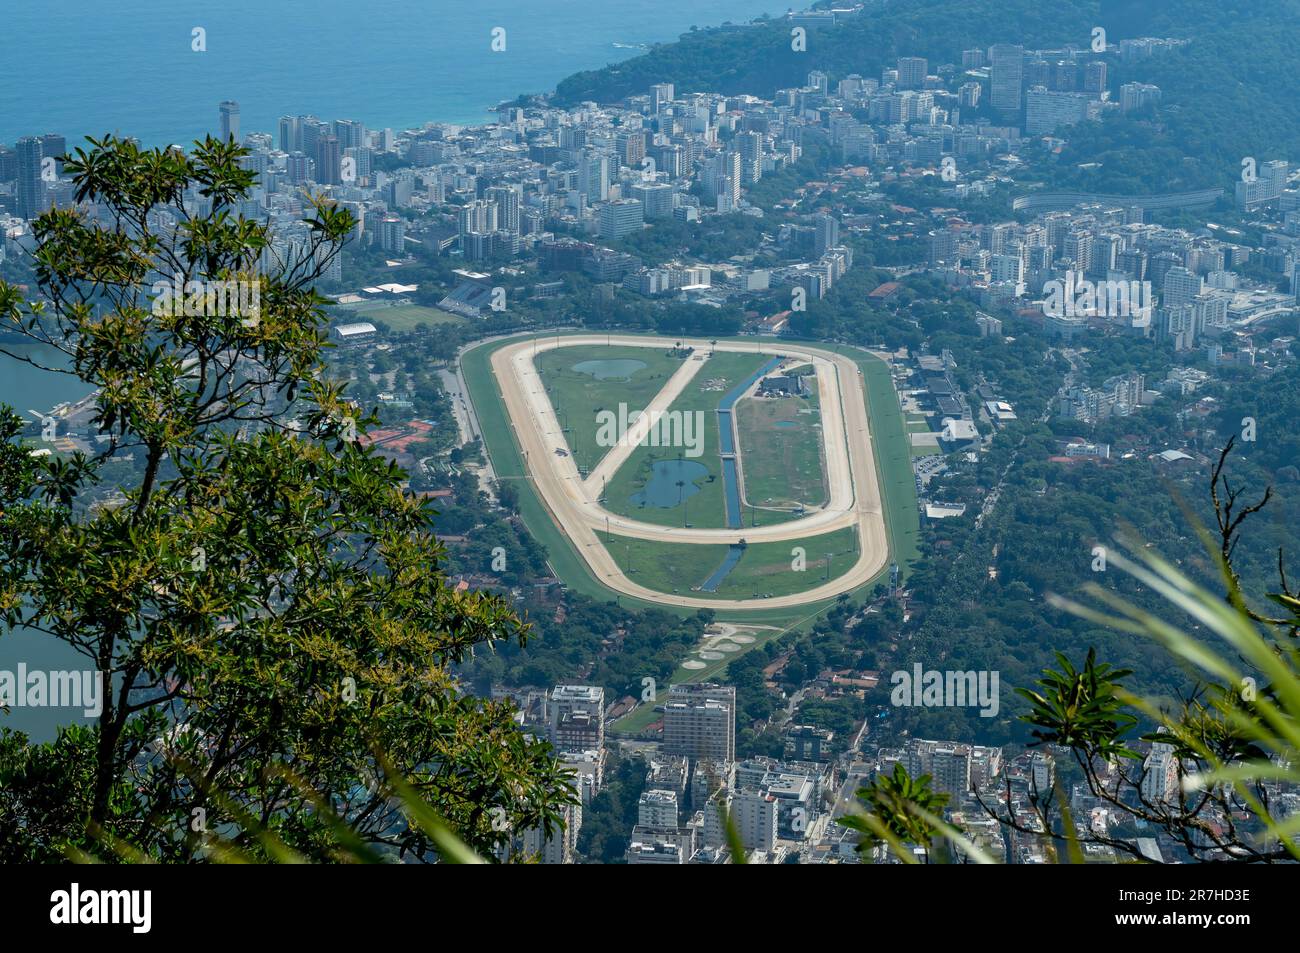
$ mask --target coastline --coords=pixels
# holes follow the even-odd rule
[[[439,11],[410,0],[394,0],[385,6],[386,16],[359,18],[348,4],[321,0],[295,55],[285,56],[284,38],[302,30],[302,25],[271,15],[250,0],[232,0],[181,16],[149,17],[137,10],[111,11],[75,3],[54,18],[22,1],[7,13],[10,38],[44,34],[52,39],[38,64],[20,42],[0,44],[15,76],[34,68],[59,79],[39,104],[13,90],[0,90],[0,143],[52,131],[65,136],[70,144],[115,130],[151,147],[190,142],[217,127],[217,103],[230,98],[243,104],[243,130],[274,133],[280,115],[313,114],[328,118],[355,118],[373,129],[409,129],[432,123],[475,127],[491,121],[489,104],[532,95],[550,95],[572,76],[629,61],[661,44],[674,44],[691,30],[762,17],[768,4],[759,0],[711,0],[653,9],[619,6],[592,9],[564,2],[545,9],[509,0],[489,10],[455,0]],[[89,31],[122,70],[122,84],[103,100],[85,95],[97,80],[76,52],[78,39]],[[189,49],[193,14],[203,13],[209,46],[201,57]],[[487,34],[499,22],[509,29],[509,47],[502,53],[490,52]],[[264,25],[250,34],[246,24],[255,15]],[[358,49],[383,51],[358,58]],[[392,30],[393,19],[402,21],[401,31]]]

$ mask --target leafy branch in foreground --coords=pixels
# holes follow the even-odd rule
[[[862,805],[859,810],[846,816],[841,822],[845,826],[862,834],[857,850],[864,854],[883,843],[906,862],[912,862],[914,858],[905,846],[910,843],[925,847],[928,861],[931,844],[939,830],[933,818],[941,812],[951,796],[933,791],[929,774],[912,778],[902,764],[897,763],[892,774],[879,776],[856,793]]]
[[[282,239],[238,211],[254,181],[241,146],[208,138],[192,149],[142,150],[131,141],[106,135],[67,157],[79,206],[42,214],[33,224],[41,300],[27,303],[17,287],[0,282],[0,330],[24,336],[63,358],[46,369],[74,376],[93,392],[87,430],[100,438],[96,451],[33,457],[12,414],[0,419],[0,638],[19,629],[77,652],[103,689],[103,708],[91,724],[66,727],[45,745],[0,728],[0,861],[51,861],[116,845],[109,855],[176,863],[204,859],[212,837],[220,835],[232,856],[271,857],[266,831],[295,856],[324,861],[339,858],[338,818],[354,845],[407,861],[438,858],[438,838],[387,796],[379,779],[391,773],[474,849],[487,856],[515,830],[553,827],[572,793],[547,745],[530,743],[513,722],[510,706],[465,695],[450,671],[477,643],[528,639],[529,628],[501,598],[448,586],[428,505],[403,490],[405,474],[365,445],[375,413],[355,405],[325,370],[326,320],[314,284],[356,226],[351,214],[322,197],[305,195],[305,235]]]

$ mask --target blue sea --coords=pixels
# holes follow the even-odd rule
[[[187,143],[217,128],[217,103],[231,98],[241,104],[242,131],[275,131],[278,118],[285,113],[360,120],[370,128],[402,128],[430,121],[469,123],[488,121],[488,108],[520,94],[549,91],[566,75],[636,56],[641,44],[670,41],[690,29],[785,12],[770,0],[457,0],[197,0],[6,0],[0,9],[0,142],[11,144],[21,136],[55,131],[73,139],[111,131],[138,137],[147,145]],[[505,29],[505,51],[491,51],[493,29]],[[192,50],[194,29],[205,31],[206,53]]]

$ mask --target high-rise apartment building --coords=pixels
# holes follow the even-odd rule
[[[299,117],[285,115],[280,118],[278,128],[278,143],[280,151],[291,153],[301,149],[301,136],[299,128]]]
[[[918,89],[923,88],[928,69],[928,61],[921,57],[899,57],[897,64],[897,86],[901,89]]]
[[[599,213],[599,231],[602,238],[616,240],[639,231],[644,224],[644,210],[641,201],[629,198],[610,202],[602,206]]]
[[[475,200],[465,204],[459,211],[459,233],[463,235],[471,233],[485,234],[498,230],[499,224],[499,209],[495,202],[487,200]]]
[[[1001,749],[954,742],[912,739],[903,753],[902,762],[910,775],[914,777],[924,774],[932,775],[934,789],[960,797],[974,788],[983,788],[1001,773]]]
[[[1120,102],[1121,112],[1125,113],[1144,109],[1159,102],[1161,98],[1161,90],[1158,86],[1134,82],[1122,85],[1120,89]]]
[[[671,687],[664,713],[663,754],[728,763],[735,760],[735,687],[708,683],[675,685]]]
[[[610,169],[609,158],[606,154],[592,150],[584,150],[579,163],[578,191],[584,195],[589,203],[608,200],[609,195],[609,183]]]
[[[769,793],[758,791],[740,791],[730,798],[729,813],[743,846],[748,850],[771,851],[775,846],[778,834],[778,808],[777,799]]]
[[[358,179],[368,178],[372,173],[373,167],[373,150],[366,147],[353,147],[344,149],[344,159],[351,159],[351,167],[352,171]]]
[[[66,138],[62,135],[54,133],[48,133],[40,136],[42,147],[43,157],[54,159],[53,170],[60,176],[63,172],[63,163],[61,157],[67,153],[67,145]]]
[[[548,697],[546,704],[548,740],[558,751],[601,751],[604,743],[604,689],[598,686],[576,685],[556,685]]]
[[[635,170],[643,169],[643,161],[646,156],[646,142],[644,130],[639,129],[618,135],[617,140],[620,161],[624,165]]]
[[[1008,283],[1018,286],[1023,286],[1024,270],[1024,264],[1022,256],[1018,254],[1000,254],[991,256],[990,263],[990,280],[996,283]]]
[[[750,183],[758,181],[762,177],[763,134],[756,132],[741,132],[735,138],[735,143],[741,158],[741,174],[744,181]]]
[[[990,71],[990,101],[993,109],[1006,116],[1018,114],[1021,108],[1024,55],[1022,46],[1007,44],[996,44],[989,49]]]
[[[1289,163],[1285,160],[1271,160],[1264,163],[1257,168],[1253,177],[1248,181],[1244,179],[1236,184],[1236,199],[1239,209],[1250,211],[1278,200],[1285,189],[1289,173]]]
[[[334,133],[339,139],[341,149],[345,151],[350,148],[360,148],[368,146],[366,126],[359,121],[343,119],[334,121]]]
[[[737,152],[726,151],[714,153],[701,161],[701,179],[706,197],[711,200],[717,200],[724,197],[732,206],[740,200],[742,163],[741,155]]]
[[[1144,799],[1153,804],[1177,802],[1179,793],[1179,765],[1174,746],[1163,742],[1154,742],[1148,755],[1143,764],[1143,773],[1140,785],[1141,793]]]
[[[485,198],[497,206],[497,225],[500,230],[513,233],[519,233],[521,224],[520,217],[520,193],[515,187],[507,185],[489,187],[485,192]]]
[[[1145,251],[1135,248],[1117,250],[1115,264],[1116,270],[1135,280],[1143,280],[1147,277],[1148,256]]]
[[[380,247],[383,251],[396,253],[400,254],[404,252],[405,238],[405,222],[398,216],[387,216],[380,222],[377,232]]]
[[[558,827],[548,834],[541,826],[525,830],[519,840],[519,849],[526,855],[536,857],[538,863],[549,865],[569,864],[574,863],[578,836],[582,822],[582,809],[580,805],[566,804],[561,807]]]
[[[649,790],[642,793],[638,805],[638,826],[659,829],[676,828],[678,823],[678,801],[676,792],[667,790]]]
[[[1025,131],[1030,135],[1039,135],[1052,132],[1059,127],[1068,127],[1093,117],[1098,105],[1087,93],[1051,91],[1039,86],[1030,89],[1026,98],[1026,116]]]
[[[639,185],[632,186],[632,198],[641,203],[642,215],[648,221],[658,218],[672,218],[672,196],[676,194],[676,190],[665,182],[644,182]]]
[[[300,184],[310,181],[315,181],[316,172],[315,167],[315,159],[300,151],[296,151],[289,154],[285,160],[285,172],[287,181],[291,184]]]
[[[1171,343],[1176,351],[1182,352],[1190,350],[1196,345],[1196,309],[1194,304],[1183,304],[1163,305],[1156,310],[1154,322],[1157,340]]]
[[[316,163],[317,181],[326,184],[341,184],[341,160],[342,156],[339,138],[332,134],[321,135],[317,141]]]
[[[839,237],[839,221],[830,215],[823,212],[815,218],[815,254],[819,257],[826,254],[829,249],[836,247],[840,244]]]
[[[671,185],[664,183],[643,183],[630,187],[631,197],[642,202],[644,219],[649,220],[664,219],[672,217],[674,189]]]
[[[240,140],[240,107],[237,101],[227,101],[219,103],[220,137],[223,142],[232,140],[239,144]]]
[[[657,115],[674,97],[674,85],[669,83],[651,85],[650,90],[650,97],[651,115]]]
[[[298,148],[313,159],[317,159],[320,137],[332,134],[331,126],[313,117],[302,117],[299,121],[300,143]]]
[[[20,217],[30,220],[35,218],[47,209],[45,182],[42,177],[42,163],[44,152],[42,140],[35,136],[20,138],[15,145],[17,156],[17,209]]]
[[[1161,304],[1166,307],[1177,307],[1191,304],[1203,289],[1203,282],[1201,277],[1183,267],[1173,267],[1165,274],[1162,287]]]
[[[1084,91],[1097,98],[1107,90],[1107,64],[1103,61],[1088,62],[1084,68]]]

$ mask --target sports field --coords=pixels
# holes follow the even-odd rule
[[[473,347],[462,354],[460,363],[495,473],[519,490],[519,512],[528,531],[547,551],[548,564],[569,589],[597,599],[616,599],[628,607],[660,609],[686,615],[699,609],[699,593],[676,595],[625,584],[627,578],[613,559],[593,558],[593,551],[605,549],[595,533],[569,532],[560,527],[576,520],[571,514],[558,515],[539,490],[539,480],[527,474],[523,450],[529,445],[512,425],[492,366],[497,353],[528,339],[518,336]],[[903,420],[887,362],[868,352],[843,346],[816,344],[818,351],[838,355],[860,374],[870,415],[869,441],[874,450],[871,462],[882,509],[884,535],[879,545],[889,556],[865,575],[857,569],[847,581],[840,568],[849,565],[852,557],[831,557],[832,589],[852,594],[867,590],[889,575],[889,563],[897,561],[905,577],[918,552],[919,523],[914,483]],[[690,653],[675,673],[671,682],[725,679],[728,662],[789,632],[804,629],[836,602],[836,592],[823,589],[823,555],[816,544],[807,547],[807,582],[815,587],[805,597],[764,599],[726,597],[735,591],[720,587],[718,598],[704,602],[716,611],[716,620],[743,626],[756,639],[733,653]],[[684,572],[709,571],[714,556],[722,557],[728,549],[725,538],[716,545],[694,543],[694,548],[712,553],[704,560],[674,554],[671,542],[646,552],[645,558],[677,559]],[[654,718],[651,706],[641,706],[628,719]],[[775,563],[759,557],[741,572]],[[609,550],[626,559],[628,541],[623,536],[624,550],[620,555],[616,541]],[[781,540],[783,565],[789,567],[789,548]],[[585,336],[579,332],[562,335],[579,341]],[[731,582],[733,587],[745,580],[743,573]],[[778,591],[772,585],[762,591]]]
[[[362,321],[381,321],[395,332],[405,332],[421,326],[429,327],[441,324],[463,324],[468,319],[430,307],[407,303],[393,305],[383,301],[374,301],[356,305],[351,305],[344,309],[348,314],[349,320]]]
[[[818,395],[815,391],[806,396],[750,397],[739,402],[736,409],[745,501],[750,506],[762,509],[774,508],[788,510],[801,506],[814,507],[824,504],[826,496]],[[772,514],[765,512],[761,515],[767,519]]]
[[[703,604],[717,609],[720,618],[779,626],[800,625],[833,602],[834,592],[872,585],[888,572],[888,563],[896,558],[905,572],[916,551],[917,521],[914,485],[902,418],[886,363],[859,350],[820,344],[808,346],[818,353],[837,355],[839,380],[860,380],[870,412],[870,444],[876,451],[870,463],[883,511],[881,543],[873,533],[871,560],[853,559],[852,535],[845,533],[846,545],[838,544],[847,511],[826,512],[801,533],[797,520],[787,526],[757,527],[756,533],[780,533],[780,539],[756,539],[714,593],[690,592],[723,563],[733,539],[752,533],[747,513],[745,530],[660,528],[639,518],[623,527],[619,515],[602,516],[594,498],[560,516],[539,490],[538,473],[526,480],[518,426],[512,427],[497,386],[501,371],[493,372],[493,356],[526,340],[518,337],[473,348],[462,356],[462,366],[495,469],[501,478],[518,481],[521,514],[530,531],[548,548],[552,567],[571,587],[595,595],[621,592],[628,602],[688,612]],[[791,572],[791,550],[797,540],[821,536],[834,540],[829,571],[819,542],[807,547],[804,573]],[[617,335],[613,347],[636,347],[641,362],[658,349],[671,350],[672,342]],[[561,350],[605,346],[604,335],[568,335]],[[868,427],[854,415],[849,428],[839,425],[840,440],[847,442],[846,429],[866,436]],[[554,500],[566,497],[553,476],[540,481]],[[605,553],[604,520],[614,518],[613,541]],[[533,423],[533,443],[523,442],[523,450],[549,439]],[[681,542],[681,533],[705,534],[699,541]],[[742,339],[735,346],[756,349]],[[728,343],[720,340],[718,358]],[[708,350],[708,341],[693,343]],[[782,347],[805,348],[796,342]]]

